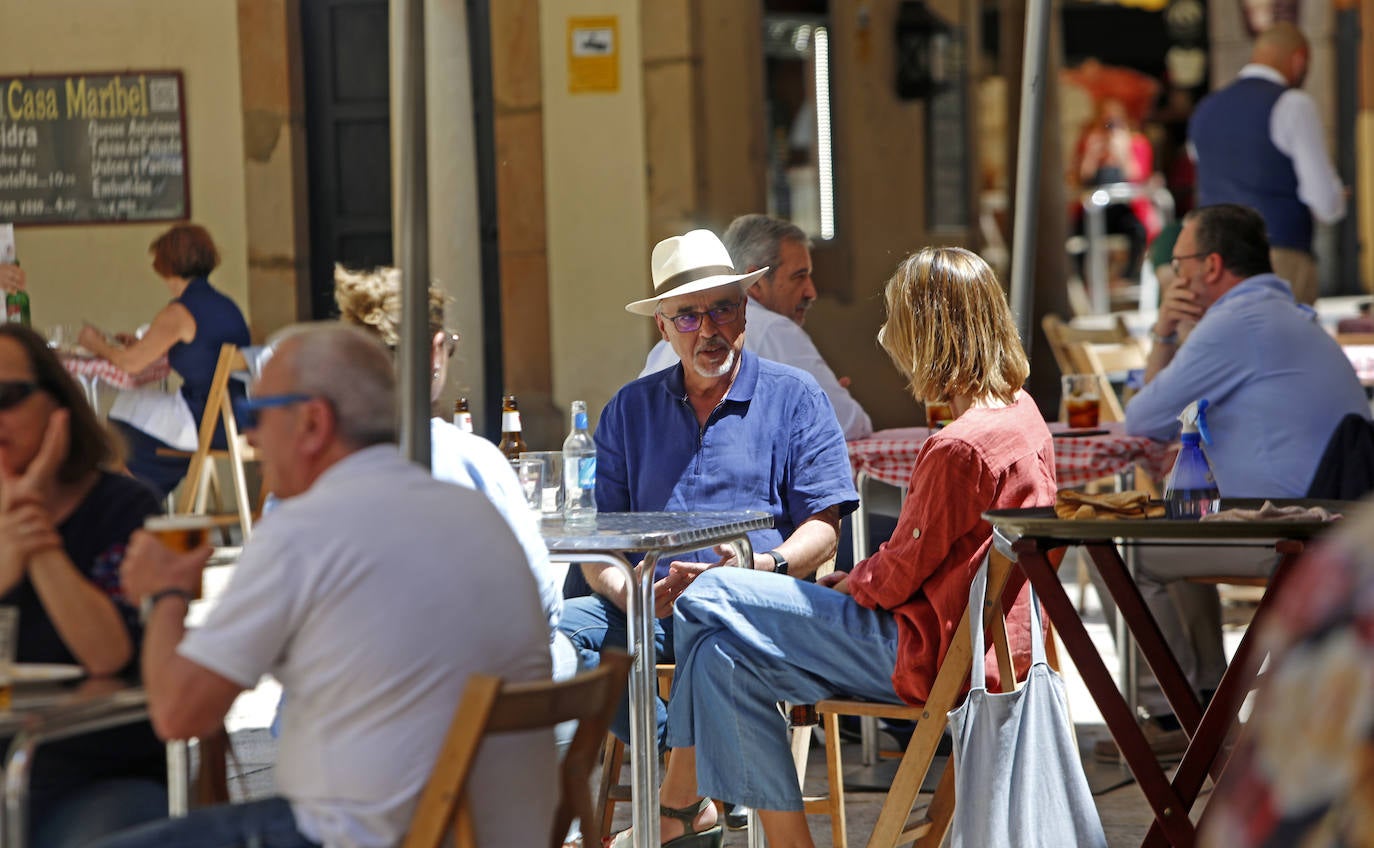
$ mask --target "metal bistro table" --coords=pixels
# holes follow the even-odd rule
[[[3,826],[0,830],[0,847],[21,848],[27,844],[27,820],[30,772],[36,749],[42,744],[141,721],[148,717],[146,696],[142,688],[116,678],[86,679],[75,686],[50,684],[17,684],[13,691],[11,708],[0,712],[0,736],[10,739],[5,765],[4,786]]]
[[[1262,658],[1255,640],[1306,542],[1332,525],[1317,521],[1060,520],[1051,508],[990,511],[983,517],[993,524],[995,543],[1018,562],[1033,586],[1153,811],[1155,820],[1144,840],[1144,845],[1192,846],[1197,833],[1188,815],[1207,776],[1218,779],[1227,759],[1222,744],[1257,673]],[[1142,545],[1194,545],[1205,558],[1205,547],[1234,543],[1254,545],[1257,558],[1272,550],[1280,555],[1258,608],[1207,709],[1203,711],[1116,547],[1117,541]],[[1047,556],[1053,549],[1081,545],[1088,551],[1119,611],[1191,742],[1171,783],[1156,761],[1130,707],[1115,685]],[[1275,505],[1322,505],[1336,512],[1347,512],[1352,503],[1273,498]],[[1222,508],[1257,508],[1263,501],[1223,498]]]
[[[631,588],[626,594],[627,640],[635,659],[629,683],[632,784],[632,819],[637,845],[659,844],[657,746],[654,739],[656,686],[653,629],[654,622],[653,577],[655,566],[661,557],[694,551],[720,544],[731,546],[739,562],[752,562],[753,553],[747,532],[773,527],[772,515],[759,511],[717,512],[598,513],[594,528],[572,528],[561,522],[544,524],[541,532],[554,560],[576,563],[598,563],[616,567],[624,573]],[[625,554],[643,552],[642,569],[633,568]]]

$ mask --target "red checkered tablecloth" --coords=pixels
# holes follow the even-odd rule
[[[1374,345],[1344,345],[1342,349],[1351,363],[1363,386],[1374,386]]]
[[[1137,463],[1158,480],[1167,472],[1172,453],[1171,446],[1143,437],[1125,435],[1120,424],[1107,423],[1101,427],[1110,433],[1092,436],[1055,437],[1054,442],[1057,482],[1060,487],[1073,487],[1117,473]],[[890,429],[876,432],[869,437],[847,443],[854,473],[863,472],[875,479],[893,486],[906,486],[909,482],[912,468],[922,445],[931,432],[927,427]],[[1051,425],[1052,431],[1060,425]]]
[[[130,374],[104,358],[76,353],[59,353],[59,358],[67,370],[78,378],[96,379],[120,389],[131,389],[162,381],[170,374],[170,366],[166,357],[161,357],[147,368],[137,374]]]

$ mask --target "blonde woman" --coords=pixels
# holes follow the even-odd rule
[[[674,749],[660,793],[663,842],[676,848],[720,846],[722,837],[715,810],[702,796],[727,799],[758,809],[770,846],[812,846],[782,718],[775,702],[811,703],[841,694],[879,701],[923,703],[965,608],[971,581],[991,543],[991,526],[980,518],[984,510],[1052,505],[1056,492],[1051,438],[1036,405],[1021,388],[1029,368],[1003,293],[992,271],[976,254],[957,248],[928,248],[905,259],[886,285],[887,320],[877,336],[919,401],[945,400],[952,405],[956,420],[928,438],[913,468],[908,496],[891,541],[849,573],[833,573],[815,585],[769,573],[736,569],[704,571],[675,604],[677,671],[669,708],[668,745]],[[1018,579],[1005,597],[1018,598],[1011,615],[1011,639],[1018,670],[1029,667],[1028,603]],[[614,845],[633,844],[627,832]]]
[[[555,579],[536,520],[528,509],[520,485],[508,460],[490,441],[463,431],[438,415],[431,418],[431,462],[433,477],[483,492],[508,521],[525,551],[540,589],[541,603],[549,621],[555,680],[568,677],[576,672],[577,657],[570,642],[557,629],[563,606],[561,587]],[[369,329],[394,351],[400,339],[401,271],[388,266],[366,271],[352,271],[336,265],[335,278],[335,297],[343,321]],[[431,403],[437,402],[446,383],[449,361],[461,336],[445,327],[446,296],[434,286],[428,291],[428,332],[431,350]]]

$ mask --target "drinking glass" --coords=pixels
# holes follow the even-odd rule
[[[216,525],[213,517],[205,515],[180,515],[162,516],[149,516],[145,521],[144,529],[155,536],[164,546],[177,553],[184,553],[197,549],[206,543],[210,532]],[[203,588],[199,580],[193,594],[195,599],[201,599]]]
[[[928,428],[932,430],[940,429],[952,422],[954,418],[952,406],[948,401],[927,401],[925,405],[926,418]]]
[[[563,479],[563,455],[561,451],[533,451],[521,453],[520,459],[534,459],[539,461],[541,465],[539,511],[543,522],[554,522],[562,519],[564,502]]]
[[[1068,374],[1062,376],[1061,381],[1063,407],[1061,417],[1073,429],[1094,428],[1098,426],[1100,417],[1100,387],[1099,378],[1094,374]]]
[[[543,460],[537,457],[523,456],[511,462],[516,472],[527,506],[533,511],[537,513],[541,512],[542,498]]]

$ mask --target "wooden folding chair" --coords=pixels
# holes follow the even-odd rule
[[[1070,343],[1069,354],[1077,373],[1096,374],[1100,390],[1102,419],[1109,421],[1125,421],[1124,409],[1111,382],[1111,376],[1146,368],[1147,356],[1143,348],[1133,338],[1125,341],[1105,343],[1083,341]]]
[[[229,461],[242,540],[246,541],[253,527],[253,507],[248,495],[244,463],[257,460],[256,452],[239,431],[232,407],[229,383],[235,373],[248,372],[248,364],[238,346],[227,344],[222,345],[202,418],[199,425],[197,447],[192,453],[178,453],[191,459],[176,510],[180,514],[202,514],[206,513],[209,490],[213,487],[218,497],[219,488],[215,460],[225,458]],[[226,449],[213,448],[214,433],[222,422],[226,438]]]
[[[827,766],[828,795],[804,798],[806,813],[830,815],[834,848],[848,848],[839,727],[839,717],[849,715],[914,721],[916,725],[867,844],[870,848],[888,848],[908,844],[938,848],[947,833],[954,807],[953,764],[949,763],[923,816],[909,826],[908,822],[946,726],[948,712],[956,706],[969,681],[972,661],[983,661],[971,655],[969,610],[965,610],[944,660],[940,665],[927,702],[921,706],[882,703],[834,698],[814,704],[824,728]],[[1012,567],[1012,562],[994,550],[990,554],[985,609],[985,630],[992,635],[1002,681],[1015,680],[1002,612],[1001,596]],[[799,780],[806,774],[807,745],[800,735],[810,733],[810,726],[794,727],[793,748]]]
[[[1081,342],[1088,342],[1106,344],[1126,342],[1130,340],[1131,336],[1123,318],[1116,316],[1111,327],[1099,329],[1091,329],[1076,327],[1066,322],[1056,314],[1046,314],[1042,320],[1042,327],[1061,374],[1081,373],[1069,350],[1069,345]]]
[[[469,679],[433,771],[421,795],[402,848],[439,848],[451,832],[455,848],[476,848],[472,814],[463,788],[484,736],[550,727],[575,718],[580,724],[560,767],[560,798],[548,845],[561,846],[573,819],[579,818],[585,831],[598,822],[589,791],[589,777],[612,717],[626,690],[626,680],[633,659],[625,653],[612,651],[603,653],[599,668],[563,682],[503,683],[499,678],[475,674]],[[588,834],[587,844],[600,844],[600,834]]]
[[[610,832],[614,819],[615,807],[618,803],[629,802],[632,797],[632,786],[620,782],[626,751],[625,743],[608,731],[602,757],[602,768],[595,803],[597,809],[601,811],[600,833],[604,835]],[[666,701],[670,694],[675,668],[673,663],[658,663],[656,668],[659,696]],[[587,827],[584,822],[584,836]]]

